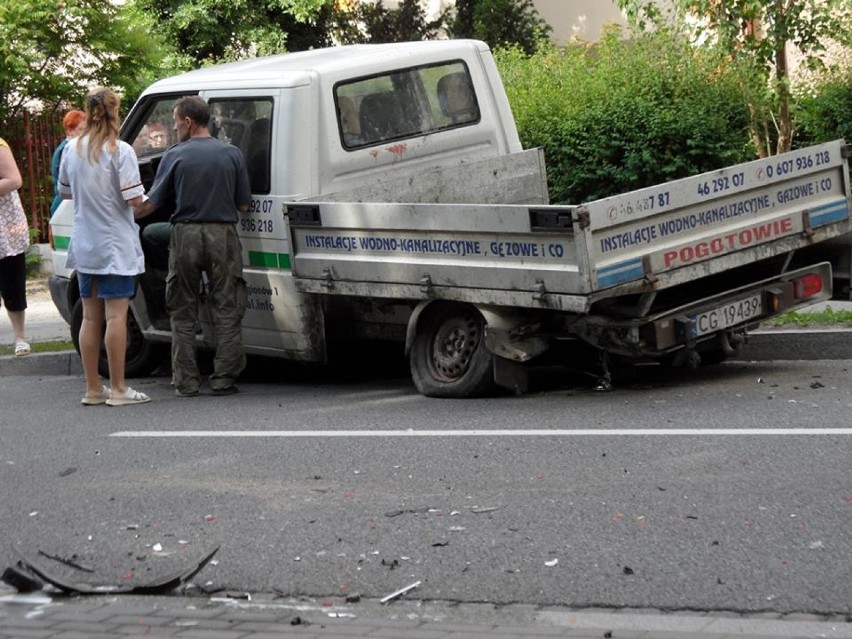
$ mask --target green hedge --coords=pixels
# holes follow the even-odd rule
[[[696,49],[664,33],[645,34],[630,40],[622,39],[620,31],[612,30],[596,45],[572,44],[566,47],[548,47],[530,56],[514,48],[494,52],[525,148],[544,148],[552,203],[574,204],[707,171],[756,157],[749,139],[744,75],[738,74],[727,59],[706,48]]]
[[[799,93],[796,97],[796,105],[793,113],[795,132],[793,143],[796,149],[841,138],[852,144],[852,68],[828,72],[812,86]]]

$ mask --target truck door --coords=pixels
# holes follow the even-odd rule
[[[244,275],[247,285],[246,313],[242,323],[244,343],[248,352],[306,361],[323,361],[325,354],[322,316],[318,298],[296,292],[291,272],[289,236],[283,218],[283,203],[304,197],[305,184],[300,182],[300,176],[309,175],[310,147],[300,141],[310,134],[315,116],[308,108],[309,86],[259,90],[251,89],[206,91],[201,94],[211,107],[210,134],[239,148],[245,158],[251,184],[252,200],[249,212],[240,216],[238,231],[243,249]]]

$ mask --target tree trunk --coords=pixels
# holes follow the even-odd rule
[[[778,100],[778,137],[776,153],[784,153],[790,151],[792,144],[792,125],[790,111],[790,98],[791,100],[789,69],[786,44],[786,40],[782,38],[776,38],[775,60],[776,84],[776,93]],[[783,0],[777,0],[775,21],[776,25],[786,23],[789,7],[785,7]]]

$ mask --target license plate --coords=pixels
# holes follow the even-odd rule
[[[730,302],[713,309],[689,316],[690,322],[687,326],[688,337],[697,337],[719,331],[745,322],[761,316],[763,311],[762,294],[758,293],[745,298]]]

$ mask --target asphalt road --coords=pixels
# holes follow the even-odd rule
[[[599,393],[585,380],[549,372],[529,396],[457,401],[427,399],[416,394],[402,369],[332,376],[297,368],[245,382],[241,395],[176,399],[165,377],[141,380],[135,385],[155,398],[150,404],[125,408],[79,406],[82,382],[78,376],[4,377],[0,415],[0,538],[0,568],[15,563],[12,545],[69,579],[102,584],[138,584],[190,565],[208,549],[220,545],[216,560],[193,579],[200,588],[299,595],[380,597],[419,580],[418,598],[453,601],[694,610],[766,611],[852,614],[852,483],[849,478],[850,360],[733,363],[697,371],[643,369],[632,386]],[[40,551],[86,566],[91,574],[39,555]]]

